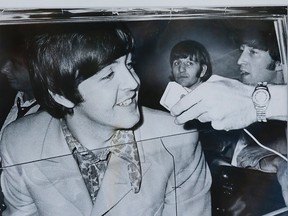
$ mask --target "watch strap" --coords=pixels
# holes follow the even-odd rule
[[[258,106],[256,107],[256,111],[257,121],[260,122],[267,122],[266,113],[267,106],[263,106],[263,107]]]

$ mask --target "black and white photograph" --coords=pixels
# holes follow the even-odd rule
[[[2,10],[0,17],[0,152],[1,168],[0,215],[9,216],[194,216],[288,216],[287,121],[288,112],[287,107],[287,6],[257,6],[253,7],[187,7],[171,8],[167,7],[143,8],[14,8]]]

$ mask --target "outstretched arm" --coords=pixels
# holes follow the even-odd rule
[[[182,98],[171,110],[171,114],[176,117],[175,123],[182,124],[193,119],[197,119],[202,122],[210,122],[215,129],[222,130],[227,130],[243,128],[257,121],[256,112],[251,97],[254,90],[254,86],[246,85],[236,80],[222,77],[214,74],[210,79]],[[270,85],[269,89],[271,97],[267,110],[267,119],[283,120],[287,120],[287,85]]]

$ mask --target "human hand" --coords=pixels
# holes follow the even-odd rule
[[[247,146],[241,150],[237,157],[237,166],[245,168],[250,168],[260,170],[266,172],[276,173],[277,169],[277,165],[276,159],[278,162],[278,156],[271,152],[261,147],[257,146]]]
[[[256,113],[251,97],[254,87],[246,85],[236,80],[222,77],[217,75],[213,75],[205,82],[185,96],[176,104],[171,108],[171,114],[176,117],[175,123],[179,124],[183,124],[188,121],[193,119],[197,119],[202,122],[211,122],[213,128],[219,130],[227,130],[243,128],[256,121]]]

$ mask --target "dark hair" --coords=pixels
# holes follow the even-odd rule
[[[178,43],[172,48],[170,55],[170,64],[172,68],[173,63],[176,59],[185,58],[189,57],[190,59],[200,63],[201,68],[205,65],[207,66],[207,70],[205,74],[200,80],[203,82],[210,78],[212,74],[212,68],[211,63],[210,56],[208,52],[204,46],[200,43],[196,41],[190,40],[186,40]],[[199,77],[201,72],[201,70],[197,76]]]
[[[78,90],[78,85],[82,82],[95,74],[105,67],[113,63],[113,61],[122,56],[126,55],[132,51],[134,47],[134,41],[128,29],[122,23],[106,23],[80,24],[60,26],[58,30],[54,27],[45,33],[35,36],[29,45],[29,50],[30,56],[28,57],[29,69],[32,84],[36,98],[42,108],[47,110],[51,115],[57,118],[63,117],[67,114],[73,114],[73,109],[65,107],[55,101],[50,95],[48,90],[65,97],[76,105],[82,102],[83,99]]]
[[[273,61],[268,67],[268,69],[273,70],[274,70],[276,65],[275,66],[276,61],[280,61],[281,63],[280,56],[276,34],[274,29],[265,30],[265,31],[258,30],[255,28],[247,28],[240,34],[240,38],[239,45],[245,44],[246,45],[260,50],[267,51],[273,60]]]

